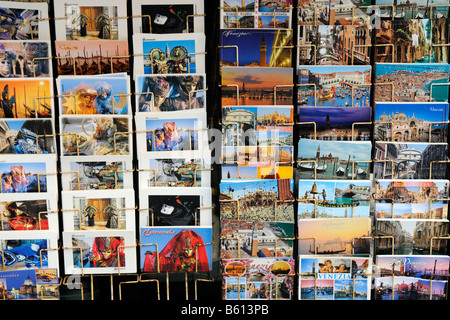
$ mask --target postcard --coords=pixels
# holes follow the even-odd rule
[[[46,268],[55,269],[59,268],[58,246],[57,241],[58,235],[58,231],[40,230],[35,231],[26,231],[4,232],[0,232],[0,263],[2,270],[7,271],[38,269]]]
[[[325,256],[303,255],[299,257],[299,269],[300,273],[299,280],[299,291],[298,296],[299,300],[371,300],[372,268],[372,264],[371,259],[361,256]]]
[[[221,219],[232,219],[250,221],[267,221],[294,222],[294,199],[293,195],[294,185],[294,181],[290,179],[279,179],[243,180],[225,179],[220,182],[219,188],[220,190],[220,214]]]
[[[320,219],[298,219],[298,251],[299,255],[310,254],[320,255],[341,254],[365,254],[370,253],[370,238],[372,227],[372,222],[370,217],[353,217],[345,219],[328,218]]]
[[[49,41],[29,40],[18,41],[14,40],[5,40],[0,47],[0,56],[2,56],[2,67],[0,71],[0,78],[7,78],[52,77],[52,60],[51,46]]]
[[[318,181],[314,180],[299,180],[298,185],[298,218],[331,218],[370,217],[370,212],[371,180],[361,181],[347,180],[345,181],[323,180]]]
[[[445,179],[446,175],[446,163],[440,163],[439,161],[447,161],[448,144],[444,143],[398,142],[375,142],[375,151],[373,173],[375,179]]]
[[[371,65],[371,29],[366,25],[298,25],[298,40],[299,46],[297,62],[297,67],[301,65]]]
[[[351,65],[335,66],[303,66],[298,66],[298,100],[300,105],[320,107],[366,107],[370,106],[371,92],[370,94],[372,66],[368,65],[355,66]]]
[[[300,106],[298,109],[298,117],[299,121],[298,125],[300,138],[304,138],[322,140],[342,140],[363,141],[371,139],[371,135],[372,123],[371,125],[372,109],[370,106],[353,108],[343,107],[306,107]]]
[[[162,187],[160,188],[141,188],[139,192],[139,219],[141,227],[160,226],[164,226],[168,227],[173,226],[212,226],[212,194],[210,188],[188,188],[180,187],[170,188]]]
[[[436,179],[431,180],[417,179],[398,179],[394,180],[390,179],[378,179],[374,181],[375,201],[379,203],[402,203],[425,204],[430,204],[437,201],[444,201],[449,195],[449,181]]]
[[[113,114],[118,115],[131,113],[130,82],[128,77],[119,77],[115,78],[110,76],[104,77],[100,75],[95,77],[76,75],[78,76],[61,76],[57,78],[57,90],[59,95],[61,114],[66,115],[93,114]]]
[[[220,243],[221,251],[220,255],[221,259],[242,258],[248,259],[253,257],[264,258],[280,257],[293,258],[293,248],[294,226],[294,222],[260,221],[252,221],[228,219],[221,220],[221,228]]]
[[[142,272],[208,272],[212,270],[212,227],[204,227],[196,226],[194,227],[142,227],[140,230],[140,259],[141,263],[140,268]]]
[[[293,32],[291,29],[287,30],[279,29],[224,29],[220,31],[220,66],[227,66],[258,67],[283,67],[292,68],[292,52],[293,44],[292,40]]]
[[[174,74],[197,73],[202,74],[206,72],[205,67],[205,37],[204,33],[191,33],[187,34],[133,34],[134,52],[134,75],[151,74]]]
[[[377,218],[388,219],[386,218],[403,219],[448,219],[448,203],[445,201],[433,201],[429,203],[380,203],[376,202],[374,205],[374,216]]]
[[[117,115],[113,116],[109,115],[88,115],[84,116],[78,115],[60,116],[61,156],[88,156],[111,155],[128,155],[132,154],[131,116]]]
[[[421,300],[446,300],[448,288],[448,280],[444,281],[429,279],[425,279],[409,277],[395,276],[397,277],[375,277],[374,285],[375,295],[375,300],[412,300],[416,301]]]
[[[222,267],[222,299],[227,300],[289,300],[293,298],[294,294],[293,290],[295,270],[295,260],[287,258],[257,258],[255,259],[225,259],[221,261]]]
[[[87,231],[63,231],[63,238],[64,269],[66,274],[122,274],[137,273],[136,260],[136,236],[134,230],[116,230],[112,231],[108,230],[91,230]]]
[[[297,161],[298,175],[300,179],[341,179],[366,180],[370,178],[370,166],[372,150],[372,145],[370,141],[333,141],[306,139],[300,139],[298,145],[298,159]]]
[[[380,102],[375,104],[374,129],[374,140],[379,141],[421,142],[447,142],[447,132],[449,120],[449,103],[429,102],[424,103],[418,102],[410,102],[406,104],[399,102]]]
[[[2,271],[0,273],[0,287],[2,288],[0,292],[0,300],[59,300],[60,294],[59,290],[58,271],[57,269],[32,269],[30,270]]]
[[[366,0],[358,1],[354,0],[348,1],[334,1],[336,0],[325,1],[313,0],[315,1],[299,0],[298,5],[298,25],[305,25],[369,25],[371,17],[370,11],[363,8],[371,5],[371,0]]]
[[[135,118],[136,126],[136,138],[138,149],[138,155],[144,152],[165,151],[199,151],[206,150],[208,146],[206,130],[206,115],[204,110],[184,110],[182,111],[175,111],[168,113],[161,113],[159,112],[149,113]],[[175,157],[180,155],[176,153],[170,154]]]
[[[133,34],[142,33],[162,34],[175,33],[201,33],[205,31],[204,26],[204,5],[203,1],[197,0],[173,0],[169,3],[161,0],[133,0],[132,13],[135,18],[133,21]]]
[[[2,90],[2,96],[0,100],[0,114],[2,118],[49,118],[54,117],[53,88],[53,79],[49,78],[42,78],[36,79],[28,78],[24,79],[16,78],[0,79],[0,90]]]
[[[410,255],[445,254],[447,251],[447,240],[441,238],[448,237],[449,225],[449,220],[427,219],[394,219],[376,219],[374,234],[380,236],[374,242],[375,247],[374,252],[377,254]]]
[[[448,17],[448,0],[437,0],[430,3],[425,0],[412,0],[407,3],[393,6],[395,1],[391,0],[375,0],[374,4],[379,6],[381,10],[380,14],[381,18],[397,19],[401,19],[405,21],[412,19],[421,19],[425,17],[430,17],[434,19],[438,19],[444,17]]]
[[[172,74],[168,75],[136,75],[136,85],[137,89],[136,96],[136,108],[138,112],[155,112],[174,111],[194,109],[206,109],[206,98],[207,92],[205,74]]]
[[[0,231],[17,231],[40,230],[59,231],[59,224],[57,195],[44,194],[0,194],[0,214],[1,220]]]
[[[120,155],[111,156],[88,156],[81,158],[77,156],[66,156],[61,159],[62,191],[86,190],[126,189],[133,188],[133,164],[131,155],[120,156]]]
[[[141,187],[211,187],[211,152],[182,151],[176,152],[177,157],[170,156],[165,152],[155,152],[143,153],[138,156],[139,168],[139,179]]]
[[[80,41],[89,40],[128,40],[127,13],[127,7],[126,2],[119,0],[98,0],[93,3],[89,0],[78,0],[74,3],[66,3],[59,1],[54,4],[54,11],[56,35],[55,36],[57,41],[68,40],[76,40]]]
[[[110,74],[125,72],[130,72],[130,55],[128,45],[128,40],[114,40],[116,41],[102,40],[80,41],[74,40],[64,40],[60,41],[55,41],[56,61],[58,75],[87,75]]]
[[[1,40],[38,40],[45,41],[50,40],[50,29],[48,15],[48,3],[24,3],[8,1],[0,1],[0,9],[2,17],[4,17],[0,23],[1,30],[0,37]]]
[[[275,162],[273,166],[260,166],[258,163],[249,165],[247,164],[239,164],[241,163],[233,164],[223,163],[221,166],[221,175],[222,179],[290,179],[294,180],[294,167],[290,162],[282,163],[275,164]]]
[[[400,64],[394,63],[376,63],[374,68],[375,75],[374,102],[448,102],[448,85],[441,85],[449,82],[450,65],[445,63],[404,63]]]
[[[63,223],[64,231],[83,230],[111,230],[115,229],[120,230],[132,230],[135,226],[135,202],[133,189],[124,189],[120,190],[91,190],[86,192],[82,191],[61,191]]]
[[[1,193],[47,193],[51,195],[58,194],[57,163],[55,154],[41,154],[38,156],[30,154],[22,154],[19,159],[16,155],[2,155],[0,161],[1,183]]]

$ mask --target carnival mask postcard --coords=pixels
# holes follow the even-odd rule
[[[220,66],[227,66],[258,67],[283,67],[292,68],[292,40],[293,30],[287,30],[251,29],[246,30],[240,29],[227,29],[220,31]]]
[[[134,273],[137,271],[136,260],[136,242],[134,230],[98,230],[94,231],[91,230],[87,231],[65,231],[63,234],[64,260],[65,274],[103,274]]]
[[[294,285],[295,265],[295,260],[287,258],[266,258],[246,259],[226,259],[222,260],[222,273],[223,277],[222,284],[222,296],[224,300],[279,300],[292,299],[294,293],[293,289]]]
[[[0,233],[0,264],[3,270],[13,271],[20,270],[40,269],[44,268],[55,269],[59,269],[58,246],[57,241],[58,231],[41,230],[37,231],[26,231],[4,232]]]
[[[299,257],[299,268],[300,272],[299,283],[299,300],[371,300],[372,266],[371,259],[362,257],[326,256],[312,256],[304,255]]]
[[[141,187],[209,187],[211,184],[211,152],[201,152],[181,151],[177,153],[178,157],[169,156],[164,152],[160,152],[143,153],[139,155],[139,178]]]
[[[40,193],[57,194],[58,186],[57,181],[56,158],[56,154],[40,154],[38,160],[35,154],[33,155],[22,154],[19,159],[16,155],[2,155],[0,163],[1,181],[1,193]]]
[[[24,3],[8,1],[0,1],[0,14],[1,18],[0,27],[0,40],[50,40],[50,31],[48,17],[48,3]]]
[[[57,201],[56,196],[33,194],[26,195],[22,194],[0,194],[0,214],[1,220],[0,231],[18,231],[41,230],[49,230],[58,231],[59,224],[58,221]]]
[[[449,107],[448,103],[431,102],[424,103],[416,102],[403,103],[397,102],[381,102],[375,104],[374,111],[375,109],[374,140],[379,141],[423,142],[447,142],[447,132],[449,120]]]
[[[333,141],[306,139],[300,139],[298,145],[298,159],[297,163],[299,179],[344,179],[365,180],[369,179],[372,148],[372,143],[369,141]]]
[[[298,218],[324,218],[341,217],[345,218],[350,217],[368,217],[370,214],[371,180],[363,181],[348,180],[346,181],[329,181],[323,180],[319,181],[313,180],[300,180],[298,183]]]
[[[10,79],[0,79],[0,90],[2,91],[0,101],[0,114],[2,118],[50,118],[54,116],[53,97],[53,80],[49,78],[31,79],[8,78]]]
[[[57,78],[57,88],[60,98],[61,114],[65,115],[92,114],[126,114],[131,113],[131,100],[129,96],[130,90],[129,77],[94,76],[96,77],[84,76],[65,76]]]
[[[375,201],[381,203],[415,203],[430,204],[434,202],[447,200],[446,199],[449,195],[449,181],[436,179],[431,180],[413,179],[378,179],[374,181]]]
[[[300,105],[320,107],[366,107],[370,106],[370,100],[371,78],[372,68],[369,64],[368,66],[298,66],[298,101]]]
[[[58,75],[89,75],[112,74],[130,71],[130,57],[128,45],[128,40],[117,40],[113,41],[105,40],[100,40],[82,41],[72,40],[70,41],[55,41],[56,54],[57,60],[56,60]]]
[[[283,68],[261,67],[255,68],[222,66],[221,88],[222,106],[226,106],[247,105],[251,106],[262,105],[292,105],[293,89],[293,79],[292,81],[293,72],[293,68]]]
[[[371,139],[371,126],[372,109],[370,106],[366,107],[351,108],[341,107],[304,107],[300,106],[298,109],[299,129],[299,137],[302,138],[322,140],[336,140],[340,141],[344,140],[363,141]]]
[[[220,186],[220,205],[221,219],[233,219],[249,221],[271,221],[294,222],[294,213],[293,180],[285,179],[239,180],[226,179],[221,181]]]
[[[52,56],[51,51],[51,46],[49,41],[29,40],[18,41],[14,40],[4,40],[0,46],[0,54],[1,60],[0,77],[3,78],[48,77],[52,77],[52,69],[51,60]]]
[[[5,271],[0,272],[0,286],[2,289],[0,296],[0,300],[59,300],[60,294],[59,290],[58,269],[34,269],[32,270],[27,270]]]
[[[370,238],[372,226],[371,218],[367,217],[353,217],[345,219],[328,218],[320,219],[298,219],[298,251],[299,255],[308,254],[322,255],[339,254],[366,254],[370,253],[370,242],[368,238]]]
[[[86,116],[71,116],[60,117],[61,150],[62,156],[89,156],[112,155],[128,155],[132,154],[132,138],[130,133],[131,125],[131,118],[128,116],[102,116],[98,115]]]
[[[149,74],[164,74],[205,73],[205,35],[202,33],[191,33],[187,34],[134,34],[133,39],[135,56],[134,57],[134,75]]]
[[[446,175],[446,163],[442,163],[447,160],[448,144],[444,143],[398,142],[375,142],[375,153],[373,171],[374,179],[445,179]]]
[[[212,268],[212,227],[198,227],[142,227],[140,231],[140,257],[141,264],[140,268],[142,272],[209,272]]]
[[[445,254],[447,251],[447,240],[442,238],[448,237],[449,224],[448,220],[426,219],[376,219],[374,234],[381,237],[375,239],[375,246],[374,250],[375,254],[410,255]]]
[[[413,301],[426,300],[447,300],[448,285],[448,281],[435,280],[431,279],[424,279],[411,277],[395,276],[391,276],[389,277],[376,277],[374,282],[375,300],[409,300]]]
[[[444,17],[448,17],[448,0],[436,0],[431,3],[425,0],[412,0],[407,3],[399,5],[395,5],[393,0],[375,0],[374,4],[379,6],[381,10],[380,15],[381,18],[392,19],[400,19],[404,21],[415,19],[422,19],[428,17],[434,19],[438,19]]]
[[[394,63],[375,63],[375,76],[374,101],[379,102],[447,102],[449,94],[447,85],[441,85],[449,82],[450,65],[445,63],[404,63],[400,64]]]
[[[60,41],[65,40],[75,40],[79,41],[90,40],[128,40],[127,15],[127,9],[126,2],[119,0],[98,0],[94,3],[89,0],[78,0],[74,3],[67,3],[59,1],[54,3],[54,16],[58,19],[55,19],[56,40]]]
[[[204,32],[204,3],[200,0],[172,0],[169,4],[162,0],[134,0],[132,10],[133,16],[137,18],[133,20],[133,28],[134,34],[141,33],[163,34]]]
[[[298,25],[298,40],[299,44],[297,66],[304,65],[370,65],[371,60],[371,29],[365,25],[318,25],[314,26],[306,25]]]
[[[6,131],[0,132],[1,148],[0,154],[33,154],[56,153],[56,142],[54,130],[54,122],[51,120],[21,120],[16,119],[12,120],[0,120],[0,126]]]
[[[155,112],[174,111],[194,109],[206,109],[206,78],[204,74],[173,74],[171,75],[149,75],[136,77],[136,84],[138,92],[136,94],[136,104],[138,112]]]
[[[141,227],[156,226],[212,226],[212,198],[210,188],[190,188],[187,190],[180,188],[166,188],[149,188],[140,190],[139,205],[139,218]]]
[[[448,203],[441,201],[433,201],[429,203],[380,203],[376,202],[374,205],[374,214],[375,218],[386,219],[390,218],[397,219],[448,219]]]

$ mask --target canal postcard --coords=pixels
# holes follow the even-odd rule
[[[383,218],[406,219],[448,219],[448,205],[447,201],[434,201],[429,203],[380,203],[376,202],[374,205],[374,214],[375,218]]]
[[[381,203],[385,202],[392,203],[415,203],[430,204],[439,201],[447,201],[449,194],[449,181],[436,179],[431,180],[415,179],[378,179],[374,181],[375,201]]]
[[[374,287],[375,291],[375,300],[411,300],[415,301],[422,300],[446,300],[448,288],[448,281],[425,279],[410,277],[397,276],[395,277],[391,276],[389,277],[375,277]]]

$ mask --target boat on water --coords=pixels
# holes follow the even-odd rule
[[[318,165],[316,168],[317,173],[318,172],[322,172],[326,171],[327,167],[327,166],[324,162],[322,165]]]
[[[336,171],[336,175],[341,176],[343,176],[345,174],[345,170],[341,165]]]
[[[364,170],[360,168],[358,168],[357,171],[357,175],[362,176],[360,177],[365,177],[367,176],[367,172]]]

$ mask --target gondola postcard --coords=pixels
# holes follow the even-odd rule
[[[58,75],[92,75],[111,74],[130,71],[130,55],[128,45],[128,40],[114,40],[116,41],[102,40],[80,41],[74,40],[55,41],[56,62]]]
[[[15,1],[0,1],[0,12],[2,19],[0,26],[3,31],[1,32],[0,39],[5,40],[38,40],[45,41],[50,40],[50,29],[48,15],[49,11],[47,3],[23,3]]]
[[[373,173],[375,179],[445,179],[446,175],[446,163],[442,163],[447,160],[448,144],[444,143],[410,142],[375,142],[375,152]]]
[[[350,180],[344,181],[322,180],[318,181],[314,180],[300,180],[298,183],[298,218],[334,218],[369,217],[370,213],[371,180],[361,181]]]
[[[63,191],[61,194],[63,217],[64,231],[83,230],[91,231],[102,230],[130,230],[135,228],[135,205],[133,189],[123,189],[121,190],[112,190],[78,191]]]
[[[441,280],[425,279],[410,277],[398,276],[392,277],[375,277],[374,285],[375,295],[375,300],[409,300],[413,301],[426,300],[447,300],[448,284],[448,280]]]
[[[0,231],[18,231],[41,230],[47,230],[58,231],[59,229],[57,199],[56,195],[26,194],[0,194],[0,212],[1,220]]]
[[[120,0],[98,0],[94,3],[89,0],[79,0],[74,3],[68,3],[59,1],[54,3],[54,17],[57,18],[54,22],[56,33],[55,37],[57,41],[67,40],[88,41],[95,40],[128,40],[127,9],[126,3]]]
[[[20,270],[40,269],[44,268],[55,269],[59,269],[58,240],[58,231],[40,230],[34,231],[26,231],[4,232],[0,233],[0,264],[3,270],[13,271]]]
[[[318,66],[312,66],[304,65],[298,67],[298,101],[299,105],[321,107],[366,107],[370,106],[371,92],[371,81],[372,67],[368,65]]]
[[[188,34],[137,34],[133,35],[134,51],[134,75],[149,74],[166,74],[205,73],[205,35],[202,33],[190,33]]]
[[[176,157],[170,156],[165,152],[159,152],[141,153],[139,156],[139,174],[140,186],[145,187],[209,187],[211,184],[211,154],[208,152],[203,152],[179,151]]]
[[[379,203],[413,203],[430,204],[434,202],[445,201],[449,194],[449,181],[436,179],[431,180],[427,179],[378,179],[374,181],[374,200]]]
[[[52,77],[53,73],[51,59],[52,59],[51,46],[49,41],[29,40],[24,40],[20,41],[14,40],[4,40],[0,46],[0,55],[3,61],[0,73],[0,78],[9,78]]]
[[[77,115],[66,116],[60,117],[61,152],[62,156],[88,156],[111,155],[128,155],[132,154],[132,137],[130,133],[131,127],[131,117],[123,115],[117,115],[113,116],[109,115],[87,115],[85,116]]]
[[[134,230],[101,230],[91,231],[93,230],[79,231],[67,231],[63,232],[63,246],[64,270],[66,274],[130,274],[137,272],[136,259],[136,235]]]
[[[222,298],[225,300],[288,300],[292,299],[294,295],[294,290],[295,260],[288,258],[238,258],[234,259],[226,259],[222,260],[222,273],[223,277],[222,284]]]
[[[133,179],[132,156],[128,155],[123,156],[116,155],[112,156],[88,156],[81,158],[77,156],[67,156],[61,159],[61,165],[62,191],[89,190],[126,189],[133,187]]]
[[[369,254],[371,249],[370,241],[372,226],[371,218],[367,217],[353,217],[345,219],[328,218],[318,219],[298,219],[298,249],[299,255],[309,254],[322,255],[351,254]]]
[[[401,219],[448,219],[448,205],[447,201],[430,201],[430,203],[386,203],[388,202],[380,203],[376,202],[374,205],[374,214],[375,218],[388,219],[386,218]]]
[[[447,251],[447,240],[444,238],[448,236],[449,226],[449,222],[445,219],[389,219],[376,219],[374,234],[379,237],[375,240],[374,247],[374,252],[378,255],[382,254],[403,255],[412,255],[445,254]]]
[[[221,223],[221,228],[220,245],[221,251],[220,255],[221,259],[242,258],[262,258],[281,257],[292,258],[294,253],[293,243],[294,231],[294,222],[262,221],[236,220],[224,219]]]
[[[327,256],[303,255],[299,257],[299,269],[300,273],[299,280],[299,290],[298,294],[299,300],[371,300],[372,268],[372,263],[370,258],[351,256]]]
[[[163,187],[161,188],[142,188],[139,192],[139,219],[141,227],[160,226],[170,227],[171,226],[212,226],[212,202],[211,189],[202,187],[187,189],[183,187],[167,188]]]
[[[379,102],[375,104],[374,129],[374,141],[381,141],[421,142],[447,142],[447,132],[449,120],[449,107],[448,103],[431,102],[423,103],[418,102],[400,103]]]
[[[13,78],[1,79],[0,84],[1,95],[0,102],[0,114],[2,118],[50,118],[54,117],[53,88],[53,80],[49,78],[43,78],[35,79],[27,78],[25,79]]]
[[[140,270],[143,272],[209,272],[212,268],[212,227],[190,226],[192,227],[142,227],[140,230]]]
[[[431,3],[425,0],[412,0],[407,3],[399,5],[394,5],[394,0],[375,0],[375,5],[379,5],[381,10],[380,15],[381,18],[389,20],[397,20],[397,19],[405,21],[412,19],[421,19],[425,18],[438,19],[448,17],[448,0],[436,0]],[[393,8],[395,12],[392,12]]]
[[[0,271],[0,300],[59,300],[60,294],[59,290],[58,269],[35,269],[31,270]]]
[[[294,222],[294,213],[293,180],[289,179],[272,179],[250,180],[241,180],[223,179],[220,184],[220,205],[221,219],[233,219],[251,221],[271,221]]]
[[[63,115],[97,114],[106,115],[119,115],[131,113],[130,84],[128,77],[96,76],[80,76],[62,76],[57,78],[57,89],[59,97],[61,113]]]
[[[370,165],[372,150],[372,143],[369,141],[325,141],[310,139],[300,139],[298,145],[298,162],[297,160],[298,176],[301,179],[345,179],[368,180],[370,175]]]
[[[176,111],[194,109],[206,109],[206,79],[204,74],[170,74],[168,75],[140,75],[136,76],[136,108],[138,112],[155,112]]]
[[[204,5],[203,1],[197,0],[172,0],[169,4],[162,0],[134,0],[132,10],[133,16],[136,17],[133,21],[133,33],[151,33],[156,34],[205,32],[204,23]]]

